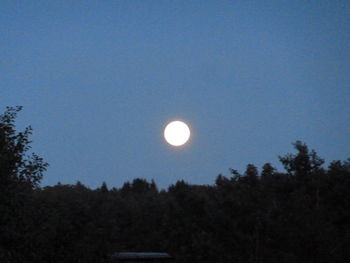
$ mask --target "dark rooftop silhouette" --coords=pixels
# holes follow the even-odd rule
[[[170,260],[174,258],[167,253],[161,252],[118,252],[120,253],[115,253],[112,257],[112,262],[134,261],[158,261],[162,262],[166,260]]]

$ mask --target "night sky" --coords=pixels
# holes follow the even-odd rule
[[[42,182],[43,186],[59,183],[75,184],[78,180],[92,188],[100,186],[104,180],[109,187],[119,187],[125,182],[138,177],[154,180],[162,189],[180,179],[196,184],[212,184],[219,173],[229,175],[229,167],[243,172],[248,162],[260,167],[267,161],[282,170],[277,157],[293,151],[292,142],[301,139],[328,161],[350,158],[350,1],[345,1],[144,1],[1,1],[0,5],[0,109],[3,113],[7,106],[24,105],[17,121],[19,130],[30,124],[34,129],[32,150],[42,156],[50,165]],[[189,124],[193,136],[185,146],[176,148],[169,145],[163,140],[163,130],[167,122],[176,119],[184,120]]]

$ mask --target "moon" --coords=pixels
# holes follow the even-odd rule
[[[190,136],[190,130],[187,124],[181,121],[173,121],[169,123],[168,123],[164,130],[164,137],[165,139],[170,145],[175,146],[179,146],[183,145],[189,140]]]

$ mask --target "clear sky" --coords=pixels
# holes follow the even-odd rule
[[[294,151],[291,143],[297,140],[304,141],[328,162],[337,159],[344,160],[350,156],[350,2],[333,0],[325,1],[187,1],[26,1],[2,0],[0,6],[0,111],[4,112],[6,106],[20,105],[25,106],[16,123],[22,128],[30,124],[34,129],[32,149],[51,164],[41,184],[74,183],[78,180],[93,188],[100,186],[104,180],[108,186],[119,186],[126,181],[138,177],[155,180],[160,187],[166,187],[179,179],[198,184],[212,184],[219,173],[228,174],[228,168],[235,168],[242,172],[249,162],[259,167],[267,161],[280,168],[277,156]],[[175,148],[163,142],[163,129],[168,121],[181,118],[191,126],[193,136],[185,147]]]

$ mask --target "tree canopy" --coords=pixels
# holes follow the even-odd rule
[[[109,187],[103,181],[98,189],[90,189],[80,182],[73,185],[62,184],[40,187],[40,181],[47,166],[42,158],[30,152],[30,136],[33,130],[29,127],[21,132],[16,132],[15,119],[21,107],[8,109],[0,118],[0,262],[108,262],[113,252],[132,251],[165,251],[174,256],[177,262],[254,262],[258,263],[291,262],[347,262],[350,254],[350,159],[343,161],[337,160],[324,167],[324,160],[300,140],[294,143],[295,152],[278,157],[286,171],[278,171],[269,163],[262,165],[260,173],[258,167],[248,164],[243,174],[232,168],[229,176],[217,175],[214,185],[191,185],[184,181],[177,181],[167,189],[159,190],[155,182],[137,178],[119,188]]]

